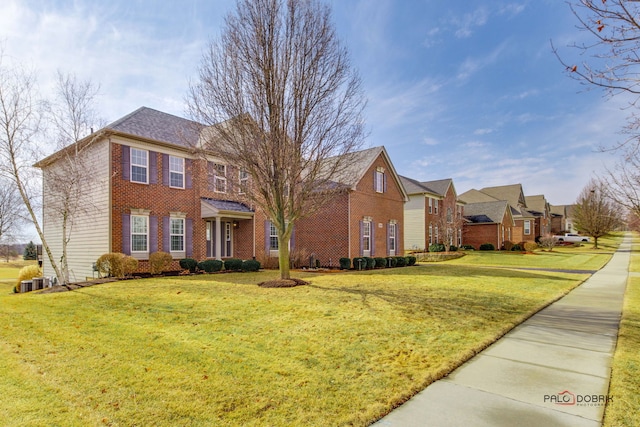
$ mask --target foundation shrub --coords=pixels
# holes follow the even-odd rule
[[[385,268],[387,263],[386,258],[380,257],[375,257],[374,259],[376,268]]]
[[[538,248],[538,244],[531,242],[525,242],[524,245],[524,250],[527,252],[532,252],[536,249]]]
[[[404,257],[397,256],[396,258],[395,256],[396,262],[396,266],[399,267],[403,267],[407,265],[407,259]]]
[[[429,252],[443,252],[445,251],[445,247],[444,244],[440,243],[435,243],[437,244],[433,244],[429,245]]]
[[[506,240],[503,245],[503,249],[507,251],[511,251],[515,245],[514,243],[508,240]]]
[[[495,246],[491,243],[484,243],[479,246],[479,250],[482,251],[493,251],[495,250]]]
[[[341,257],[339,261],[340,265],[340,269],[345,270],[349,270],[351,267],[351,259],[349,258],[343,257],[342,259]]]
[[[119,278],[124,277],[124,261],[125,255],[121,253],[107,253],[100,256],[96,262],[96,266],[101,275],[108,277],[117,277]]]
[[[123,275],[126,276],[130,276],[138,269],[139,261],[131,256],[127,255],[124,255],[122,260],[123,266]]]
[[[169,268],[173,260],[172,256],[166,252],[158,251],[160,252],[155,252],[149,255],[149,271],[152,275],[156,275],[160,274],[165,271]]]
[[[353,268],[356,270],[362,270],[366,269],[367,264],[366,261],[363,257],[354,257],[353,260]]]
[[[195,273],[196,271],[198,262],[195,259],[191,258],[182,258],[184,259],[180,259],[179,264],[181,268],[185,270],[189,270],[190,273]]]
[[[197,264],[197,268],[202,271],[209,273],[221,271],[221,270],[223,266],[223,262],[220,260],[208,259],[210,260],[205,260],[200,262]]]
[[[406,257],[407,259],[407,264],[408,266],[412,266],[416,264],[417,258],[415,256],[411,256],[411,255]]]
[[[247,272],[255,272],[259,271],[260,267],[260,262],[256,260],[244,260],[242,263],[241,267],[242,271]]]
[[[387,263],[386,263],[388,267],[392,268],[397,266],[397,261],[395,257],[387,257],[386,259]]]
[[[243,260],[234,258],[230,258],[224,261],[224,267],[225,271],[241,271],[242,269],[242,264]]]
[[[366,263],[366,269],[371,269],[375,268],[375,262],[374,258],[368,257],[363,257]]]

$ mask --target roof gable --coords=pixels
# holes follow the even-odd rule
[[[521,184],[514,184],[510,185],[490,187],[486,187],[480,190],[480,191],[493,197],[498,200],[506,200],[510,204],[517,209],[522,208],[520,207],[526,208],[527,206],[523,190]]]
[[[511,223],[513,223],[513,219],[507,202],[503,200],[495,201],[472,203],[465,205],[464,212],[464,217],[473,223],[489,223],[502,224],[506,214],[511,219]]]

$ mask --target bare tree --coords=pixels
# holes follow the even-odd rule
[[[444,198],[440,208],[440,213],[434,223],[438,231],[437,239],[438,237],[438,243],[442,243],[444,246],[445,253],[449,253],[452,245],[458,246],[458,238],[463,228],[464,220],[458,209],[455,199]]]
[[[626,154],[613,170],[608,169],[606,177],[602,179],[606,181],[609,194],[616,202],[627,209],[633,214],[640,218],[640,152],[634,151]]]
[[[41,241],[45,252],[57,277],[61,277],[59,269],[46,240],[36,212],[40,186],[35,184],[41,182],[39,176],[32,166],[35,155],[35,151],[38,147],[37,140],[41,133],[42,110],[40,101],[36,97],[35,76],[31,73],[18,67],[10,68],[4,66],[2,53],[0,49],[0,173],[5,177],[11,180],[17,189],[28,213],[28,217],[34,225]]]
[[[15,236],[19,227],[23,224],[25,219],[23,215],[23,204],[19,194],[16,188],[11,181],[0,176],[0,242],[6,243],[4,237]]]
[[[556,245],[558,241],[554,238],[552,234],[544,234],[546,235],[540,237],[539,242],[539,246],[545,248],[549,251],[553,251],[553,249]]]
[[[592,179],[582,191],[578,197],[573,213],[574,223],[577,229],[582,233],[592,237],[594,240],[594,248],[598,248],[598,239],[606,235],[617,228],[622,224],[622,213],[618,204],[613,201],[608,195],[607,184],[603,180]]]
[[[609,98],[624,93],[632,96],[629,105],[630,112],[628,123],[623,132],[628,135],[627,139],[612,148],[627,147],[635,151],[639,146],[638,133],[640,126],[640,118],[635,111],[640,95],[640,58],[637,53],[640,49],[640,3],[624,0],[574,0],[567,2],[578,22],[578,29],[590,33],[592,42],[572,45],[584,58],[581,63],[573,63],[564,59],[554,46],[554,52],[567,71],[570,77],[585,85],[603,89]]]
[[[191,117],[204,124],[213,126],[204,135],[203,147],[214,152],[227,163],[244,171],[251,177],[251,189],[246,194],[251,203],[264,212],[277,230],[281,278],[289,279],[289,242],[295,221],[316,211],[335,195],[349,170],[349,155],[361,146],[364,137],[362,113],[365,103],[359,76],[350,65],[348,53],[339,41],[332,24],[330,7],[314,0],[238,0],[235,11],[227,16],[221,37],[210,45],[202,60],[197,81],[192,84],[187,98]]]
[[[99,122],[97,113],[93,107],[99,88],[89,81],[80,81],[73,75],[64,75],[58,71],[57,80],[56,95],[52,103],[48,104],[48,118],[51,122],[52,138],[55,142],[57,155],[53,162],[46,164],[40,162],[36,165],[42,168],[44,176],[44,201],[48,212],[47,221],[60,227],[60,273],[59,280],[63,283],[68,283],[70,279],[68,260],[68,246],[73,234],[74,223],[80,213],[89,215],[92,208],[89,195],[94,188],[92,165],[83,153],[101,136],[97,135],[89,139],[82,138],[91,133],[91,127]]]

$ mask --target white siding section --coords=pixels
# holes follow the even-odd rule
[[[87,162],[89,174],[84,181],[88,186],[89,191],[83,192],[81,207],[70,221],[72,227],[67,248],[70,282],[82,281],[93,276],[93,264],[99,256],[110,251],[110,148],[108,140],[102,140],[93,143],[82,155]],[[55,163],[44,170],[43,227],[45,238],[52,251],[55,262],[59,264],[62,254],[62,244],[63,238],[61,217],[54,207],[58,198],[47,182],[50,170],[59,170]],[[44,276],[54,276],[55,274],[47,256],[43,253]]]
[[[404,204],[404,246],[405,251],[425,248],[425,198],[423,194],[409,196],[409,201]]]

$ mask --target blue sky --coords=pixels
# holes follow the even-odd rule
[[[551,50],[551,39],[567,60],[580,60],[569,44],[589,39],[576,28],[576,20],[565,2],[557,0],[479,0],[457,1],[427,0],[332,0],[336,29],[351,53],[353,65],[360,71],[368,101],[367,111],[368,146],[385,145],[398,173],[419,180],[453,178],[458,194],[472,188],[521,183],[526,195],[544,194],[551,204],[571,204],[592,175],[604,173],[604,164],[613,165],[614,155],[597,152],[599,147],[617,142],[626,116],[622,99],[606,100],[601,92],[585,88],[567,77]],[[184,101],[189,79],[194,78],[204,48],[219,32],[223,18],[234,6],[234,0],[185,0],[181,1],[121,0],[101,1],[3,0],[0,4],[0,38],[6,58],[36,69],[43,93],[51,89],[57,69],[100,84],[99,112],[110,123],[142,105],[185,117]]]

